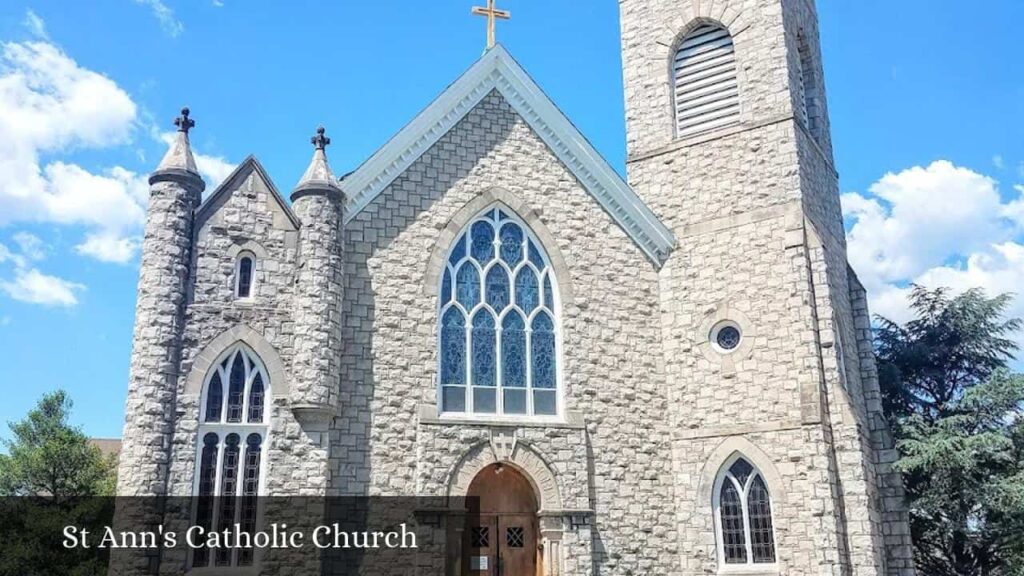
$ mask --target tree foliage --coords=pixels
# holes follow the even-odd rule
[[[1003,318],[1011,297],[1005,295],[989,298],[980,290],[971,290],[954,297],[945,289],[930,290],[915,286],[912,292],[912,308],[916,317],[902,326],[881,318],[876,335],[876,352],[884,401],[892,423],[901,457],[896,466],[902,471],[911,510],[911,527],[919,572],[931,576],[1024,576],[1024,377],[1006,371],[1016,347],[1008,335],[1022,326],[1019,320]]]
[[[44,495],[58,499],[112,494],[113,466],[79,429],[68,424],[72,403],[63,390],[45,395],[23,420],[9,424],[13,438],[4,442],[9,454],[0,455],[0,496]]]

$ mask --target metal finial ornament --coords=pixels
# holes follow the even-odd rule
[[[191,128],[195,126],[195,121],[189,118],[190,111],[188,107],[183,107],[181,111],[181,116],[175,118],[174,123],[178,128],[178,132],[183,132],[187,134]]]
[[[317,150],[324,150],[326,146],[331,143],[331,139],[325,136],[325,128],[322,126],[318,126],[317,131],[317,135],[311,138],[311,142]]]

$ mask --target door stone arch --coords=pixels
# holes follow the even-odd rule
[[[541,556],[539,560],[543,576],[558,576],[562,574],[563,554],[561,543],[564,530],[564,511],[557,478],[549,465],[534,448],[525,443],[518,441],[512,433],[493,432],[490,441],[481,442],[470,447],[455,466],[449,476],[447,486],[447,497],[452,498],[463,498],[469,494],[474,481],[485,471],[492,470],[497,466],[510,468],[523,477],[530,485],[536,502]]]

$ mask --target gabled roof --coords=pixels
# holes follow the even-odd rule
[[[346,219],[350,220],[364,208],[396,178],[445,134],[492,90],[497,90],[603,207],[657,265],[662,264],[676,244],[671,232],[543,92],[503,46],[497,45],[488,51],[424,110],[356,170],[341,181],[348,200]]]
[[[217,188],[217,189],[204,200],[196,212],[195,221],[200,223],[208,216],[208,212],[219,202],[220,198],[242,185],[239,180],[245,177],[251,169],[265,182],[273,198],[296,228],[301,226],[300,221],[286,202],[265,170],[255,156],[250,155],[245,158]]]

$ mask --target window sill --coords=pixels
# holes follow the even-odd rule
[[[721,576],[777,576],[781,573],[777,564],[748,564],[744,565],[726,565],[718,570],[717,574]]]
[[[420,404],[419,409],[419,423],[425,425],[452,426],[460,425],[467,426],[512,427],[551,428],[584,429],[586,424],[581,414],[574,412],[568,412],[562,417],[496,416],[490,417],[478,415],[439,415],[436,406],[431,404]]]

